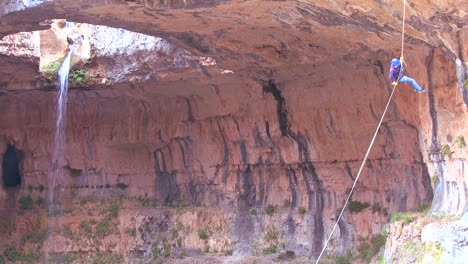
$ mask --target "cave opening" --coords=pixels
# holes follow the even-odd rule
[[[4,187],[18,187],[21,183],[21,176],[19,166],[21,159],[20,154],[17,148],[13,145],[9,144],[5,153],[3,157],[2,164],[3,179],[3,183]]]

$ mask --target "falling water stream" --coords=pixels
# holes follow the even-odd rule
[[[60,221],[60,216],[63,210],[63,193],[65,188],[64,173],[65,159],[64,159],[66,136],[66,120],[67,108],[68,86],[68,78],[70,70],[72,54],[74,53],[79,42],[69,45],[69,49],[65,58],[58,72],[59,87],[59,91],[57,99],[57,116],[52,153],[52,160],[48,178],[48,236],[50,237],[57,233],[61,233],[62,225]],[[54,246],[47,242],[45,249],[46,264],[49,262],[49,254]],[[74,27],[73,23],[67,23],[67,27]]]
[[[66,114],[67,108],[68,81],[68,77],[70,69],[71,59],[72,54],[77,47],[74,45],[70,45],[69,51],[62,64],[59,70],[58,75],[60,87],[57,103],[57,116],[55,132],[53,153],[52,154],[52,162],[49,186],[49,214],[53,215],[54,205],[54,197],[55,189],[58,188],[63,187],[63,158],[65,143]]]

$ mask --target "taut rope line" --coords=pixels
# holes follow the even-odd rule
[[[394,85],[394,86],[385,108],[376,130],[362,162],[358,172],[351,189],[348,195],[344,205],[336,221],[328,238],[327,239],[325,244],[319,256],[316,261],[316,264],[318,263],[326,249],[329,242],[341,218],[352,195],[354,189],[356,185],[362,171],[375,140],[384,118],[396,88],[398,84]],[[405,24],[406,0],[403,0],[404,5],[403,8],[402,29],[401,48],[401,54],[400,61],[402,61],[402,71],[403,69],[404,59],[403,54],[404,56],[404,46]]]

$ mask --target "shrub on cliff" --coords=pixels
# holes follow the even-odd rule
[[[72,83],[79,85],[84,85],[87,80],[87,71],[84,69],[79,69],[75,70],[72,70],[69,75],[69,81]]]
[[[269,204],[268,204],[266,208],[265,206],[265,213],[270,216],[273,215],[273,214],[275,210],[273,205]]]
[[[36,244],[41,243],[45,240],[47,235],[47,230],[45,229],[41,229],[43,230],[36,230],[26,234],[22,236],[20,242],[23,247],[25,243],[29,241],[31,243]]]
[[[30,195],[26,195],[28,196],[23,196],[19,199],[20,207],[21,210],[25,210],[32,209],[33,207],[33,200]]]
[[[204,229],[202,229],[198,231],[199,238],[203,240],[207,241],[209,237],[207,233]]]
[[[350,201],[349,204],[348,208],[351,212],[355,213],[359,213],[360,212],[366,208],[370,206],[370,204],[366,202],[362,203],[364,202],[354,201]]]
[[[106,217],[96,224],[96,228],[95,233],[98,238],[103,238],[109,235],[113,232],[111,220],[107,217]]]
[[[8,246],[4,249],[3,254],[7,260],[12,262],[14,263],[18,261],[19,259],[19,253],[16,248],[15,246]]]
[[[441,149],[441,153],[444,158],[447,156],[450,161],[452,158],[452,154],[455,152],[452,152],[449,145],[448,144],[444,144],[446,145],[443,145]]]
[[[414,217],[409,215],[408,213],[399,212],[397,213],[393,213],[391,217],[391,223],[396,223],[394,222],[400,221],[404,223],[402,224],[408,224],[406,223],[412,222]]]
[[[344,255],[340,255],[335,257],[334,262],[337,264],[351,264],[353,259],[353,255],[352,255],[351,251],[348,250],[346,254]]]
[[[54,81],[57,77],[58,72],[61,66],[61,60],[57,60],[47,65],[42,67],[41,69],[46,75],[46,79],[49,81]]]
[[[438,175],[433,175],[431,178],[432,181],[436,186],[437,182],[438,184],[440,180]]]
[[[278,246],[277,244],[271,244],[271,245],[263,249],[263,253],[266,255],[271,254],[273,254],[277,252]]]
[[[300,215],[304,215],[306,213],[306,209],[304,207],[300,206],[297,210]]]
[[[459,137],[455,138],[454,142],[458,147],[459,148],[461,149],[465,147],[466,145],[466,143],[463,136],[457,136]]]
[[[368,263],[370,263],[372,259],[380,250],[385,244],[387,236],[380,234],[376,235],[373,235],[371,239],[370,244],[361,239],[361,242],[358,248],[359,256],[359,258],[363,259]]]

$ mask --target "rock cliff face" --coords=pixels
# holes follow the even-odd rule
[[[91,195],[106,198],[126,197],[118,219],[113,219],[121,232],[108,235],[100,250],[123,254],[126,261],[174,251],[178,248],[233,251],[237,254],[292,250],[307,257],[317,257],[352,184],[391,90],[387,77],[389,59],[400,56],[401,4],[387,1],[306,2],[296,1],[51,1],[38,6],[0,17],[0,36],[52,27],[46,31],[6,37],[2,40],[0,102],[0,152],[5,162],[19,165],[19,179],[2,170],[4,183],[0,188],[0,206],[6,210],[19,206],[14,202],[28,194],[35,199],[46,196],[51,161],[56,114],[54,83],[45,79],[38,66],[55,60],[66,51],[66,39],[49,20],[58,19],[123,28],[144,34],[136,34],[120,29],[81,24],[79,32],[85,39],[74,64],[94,78],[72,84],[69,93],[65,153],[66,190],[72,204]],[[404,54],[408,67],[407,73],[429,91],[420,96],[407,85],[399,86],[352,198],[355,205],[368,205],[363,210],[347,211],[341,221],[329,250],[340,254],[357,247],[360,237],[366,239],[380,232],[392,212],[414,210],[431,203],[433,213],[463,214],[467,207],[466,166],[468,131],[467,53],[466,12],[458,8],[464,1],[413,1],[407,8],[407,23]],[[69,236],[61,234],[47,237],[46,245],[70,245],[62,248],[45,247],[50,252],[93,252],[93,241],[75,241]],[[86,230],[83,218],[64,213],[61,222],[69,222],[71,233]],[[149,210],[133,211],[136,201],[164,206]],[[98,208],[90,207],[95,222],[90,224],[96,233],[100,224]],[[167,240],[155,237],[172,231],[184,234]],[[137,236],[124,230],[135,223]],[[14,235],[18,237],[31,231],[17,228]],[[10,44],[21,42],[25,48],[22,52]],[[58,45],[51,48],[51,35]],[[21,184],[6,184],[18,179]]]

